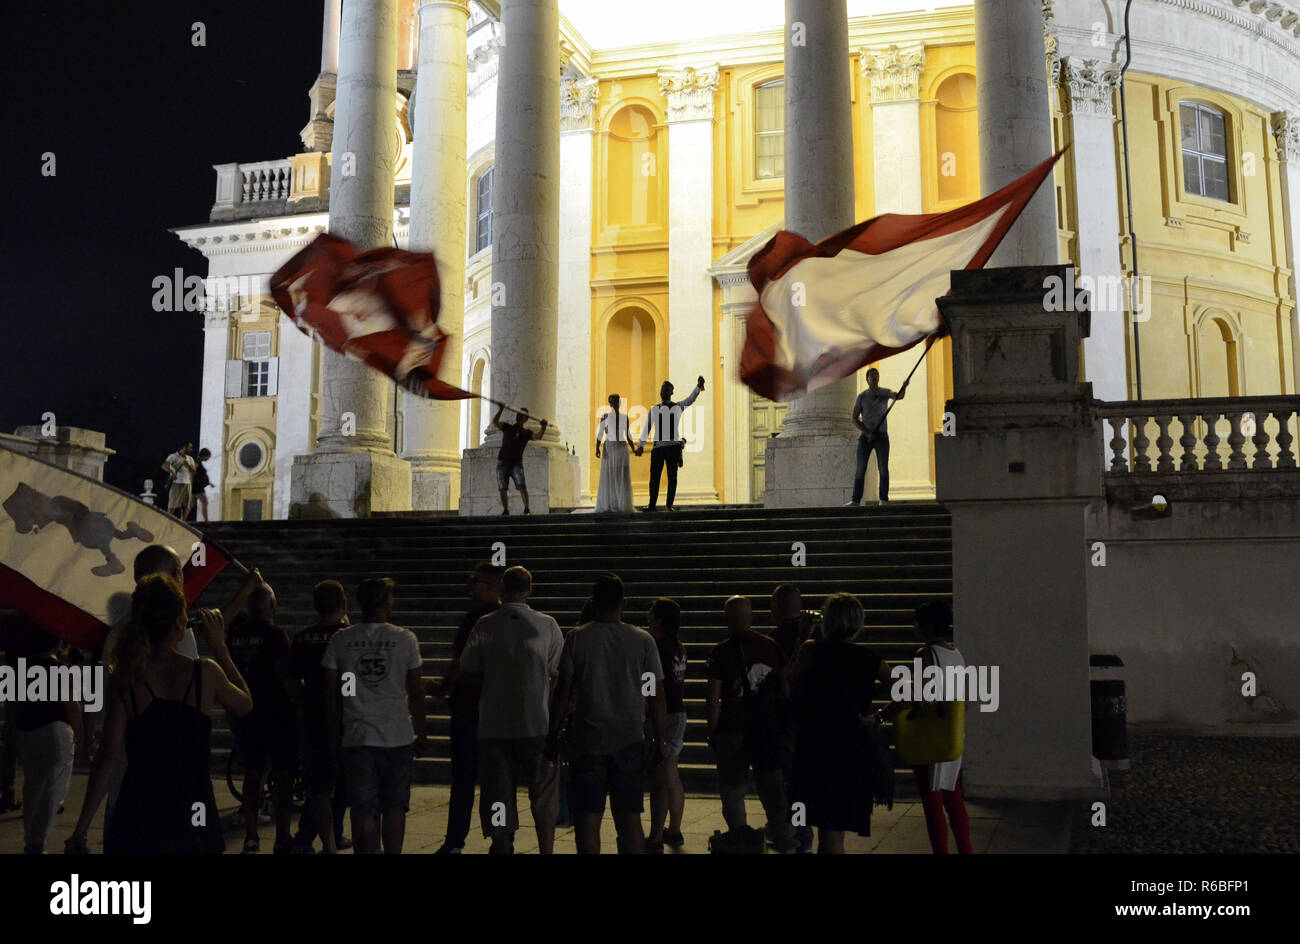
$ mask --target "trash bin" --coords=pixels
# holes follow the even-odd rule
[[[1104,769],[1111,770],[1128,770],[1130,766],[1127,744],[1127,708],[1125,683],[1122,676],[1124,664],[1117,655],[1091,655],[1090,661],[1091,718],[1092,724],[1092,752]]]

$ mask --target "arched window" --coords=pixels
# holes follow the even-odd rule
[[[757,86],[754,90],[754,129],[755,179],[762,180],[784,177],[784,133],[785,99],[784,78]]]
[[[477,253],[492,245],[492,199],[494,166],[489,166],[478,177],[476,183],[476,235],[472,255]]]
[[[1183,163],[1183,180],[1186,193],[1230,202],[1227,147],[1227,120],[1224,112],[1204,103],[1180,101],[1181,144]]]
[[[481,397],[485,391],[485,376],[486,360],[481,358],[474,363],[471,373],[470,384],[470,392],[477,395],[469,401],[469,417],[468,444],[469,448],[476,448],[482,444],[484,433],[484,418],[482,412],[482,402]]]
[[[937,185],[938,201],[967,202],[979,198],[978,137],[976,102],[976,87],[973,74],[959,73],[946,78],[936,91],[935,126]]]

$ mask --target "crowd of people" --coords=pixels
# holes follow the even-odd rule
[[[685,798],[679,763],[687,738],[686,650],[681,639],[682,608],[670,598],[653,600],[639,629],[630,622],[624,583],[613,573],[598,577],[577,625],[564,632],[555,619],[529,606],[534,580],[527,568],[478,564],[469,578],[470,607],[456,634],[446,676],[425,684],[416,635],[392,623],[399,591],[391,578],[366,578],[356,590],[361,621],[350,623],[348,594],[338,581],[324,580],[313,591],[317,622],[291,634],[278,624],[276,594],[255,569],[223,609],[186,611],[181,560],[171,549],[155,544],[136,556],[131,617],[111,633],[102,651],[112,688],[84,802],[65,850],[83,853],[98,808],[105,803],[105,852],[222,852],[226,847],[210,777],[210,719],[219,706],[227,712],[244,768],[243,852],[259,852],[263,792],[270,794],[276,853],[345,849],[344,808],[351,811],[352,843],[357,853],[402,852],[416,758],[431,754],[426,734],[426,694],[444,699],[450,711],[451,796],[442,854],[459,854],[469,839],[477,785],[480,828],[494,854],[512,853],[519,824],[516,793],[526,789],[540,853],[554,851],[556,827],[572,824],[578,853],[598,853],[607,804],[622,853],[657,853],[682,847]],[[907,703],[873,710],[873,698],[889,691],[890,669],[877,650],[855,641],[864,628],[864,608],[851,593],[832,594],[819,612],[805,611],[798,587],[782,584],[771,594],[771,627],[755,628],[752,601],[735,595],[722,608],[728,636],[708,652],[706,718],[727,831],[714,835],[713,851],[808,851],[840,854],[848,832],[869,836],[873,806],[892,797],[892,763],[881,749],[881,725]],[[21,722],[29,852],[44,850],[72,767],[72,731],[82,731],[74,706],[54,705]],[[971,852],[958,760],[914,769],[934,852],[946,852],[950,828],[960,852]],[[935,601],[915,610],[925,664],[961,665],[946,604]],[[767,821],[761,830],[747,824],[745,796],[751,771]],[[302,813],[293,832],[294,781],[302,785]]]

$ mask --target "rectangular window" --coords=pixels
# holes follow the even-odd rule
[[[1227,165],[1226,118],[1221,111],[1203,104],[1183,102],[1180,106],[1180,134],[1184,173],[1184,188],[1187,193],[1217,199],[1227,202],[1231,200],[1230,187]]]
[[[261,397],[269,395],[270,379],[270,362],[267,358],[259,360],[245,360],[244,397]]]
[[[250,359],[269,358],[271,354],[271,332],[266,331],[249,332],[244,335],[243,342],[243,359]]]
[[[755,178],[760,180],[780,178],[784,177],[784,80],[778,80],[755,88],[754,127]]]
[[[474,253],[480,252],[491,245],[492,239],[492,211],[493,167],[489,167],[478,178],[476,188],[476,235]]]

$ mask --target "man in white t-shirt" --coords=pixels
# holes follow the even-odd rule
[[[513,852],[513,838],[518,826],[516,795],[519,786],[527,787],[541,854],[552,853],[558,808],[557,767],[544,756],[549,725],[549,698],[558,670],[564,639],[554,618],[533,610],[526,602],[532,590],[531,573],[521,566],[508,568],[502,579],[502,607],[478,620],[459,659],[462,676],[482,678],[479,706],[480,813],[484,835],[492,840],[491,852],[500,854]]]
[[[183,520],[188,513],[191,501],[192,476],[197,464],[191,455],[194,445],[187,442],[176,452],[168,456],[161,467],[171,479],[168,500],[168,509],[171,514]]]
[[[361,582],[357,596],[363,612],[362,622],[335,632],[320,663],[326,675],[331,731],[342,726],[341,757],[351,806],[354,847],[358,854],[381,852],[396,854],[402,852],[415,753],[426,753],[424,692],[418,642],[413,632],[388,623],[393,610],[395,582],[388,578],[369,578]]]

